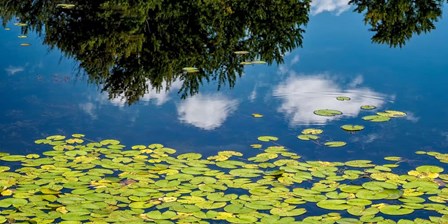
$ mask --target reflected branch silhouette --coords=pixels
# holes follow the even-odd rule
[[[123,97],[129,105],[136,102],[153,87],[158,91],[168,91],[173,82],[180,81],[182,85],[178,93],[184,98],[197,93],[204,82],[215,82],[218,90],[224,86],[233,87],[243,71],[243,61],[263,60],[270,64],[275,62],[282,63],[284,54],[302,45],[302,36],[309,19],[311,0],[293,0],[289,1],[275,0],[241,1],[229,0],[176,1],[168,0],[102,0],[94,1],[82,0],[72,1],[73,7],[66,8],[51,0],[5,0],[0,3],[0,13],[4,27],[9,21],[16,20],[28,24],[21,28],[24,34],[30,31],[35,31],[43,38],[43,42],[51,48],[58,48],[67,56],[78,61],[81,69],[88,75],[89,81],[96,84],[112,98]],[[372,42],[388,44],[392,47],[403,46],[413,35],[431,31],[442,14],[443,0],[351,0],[350,4],[355,6],[354,12],[364,13],[364,20],[374,33]],[[183,67],[197,67],[199,72],[194,73],[182,72]],[[234,51],[248,51],[248,54],[238,55]]]
[[[183,83],[178,93],[184,98],[197,93],[204,82],[216,82],[218,89],[226,85],[232,88],[243,70],[242,61],[262,60],[270,64],[274,62],[282,63],[284,54],[302,45],[303,27],[307,24],[310,7],[310,0],[292,1],[234,1],[218,0],[196,1],[148,1],[139,0],[135,1],[113,0],[91,1],[83,0],[72,2],[76,6],[68,10],[58,6],[54,1],[44,0],[10,1],[0,4],[0,13],[4,23],[16,18],[27,24],[23,31],[34,30],[44,38],[44,43],[52,48],[58,48],[67,56],[79,61],[80,66],[88,75],[90,81],[100,86],[102,90],[108,92],[110,98],[124,97],[129,105],[136,102],[152,87],[161,92],[170,88],[171,83],[177,80]],[[182,67],[195,67],[199,69],[198,73],[182,73]],[[249,51],[248,55],[237,55],[233,52],[242,50]]]
[[[376,33],[372,36],[372,41],[376,43],[387,44],[392,47],[402,47],[413,35],[428,32],[436,28],[435,27],[434,23],[441,19],[444,0],[352,0],[348,3],[356,6],[355,7],[354,11],[360,13],[365,12],[364,17],[364,22],[371,26],[370,30]]]

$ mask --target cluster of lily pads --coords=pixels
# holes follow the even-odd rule
[[[405,112],[394,110],[386,110],[383,112],[378,112],[375,114],[362,117],[363,120],[374,122],[384,122],[388,121],[392,118],[404,117],[407,115]],[[318,140],[319,136],[324,130],[311,128],[303,130],[301,134],[297,136],[300,140],[308,141],[311,140]],[[344,114],[341,111],[332,109],[319,109],[312,112],[316,115],[320,116],[331,117],[338,116]],[[365,126],[361,125],[346,124],[341,126],[341,130],[342,129],[351,133],[359,131],[364,130]],[[332,147],[341,147],[346,145],[347,143],[343,141],[330,141],[324,143],[325,146]],[[362,105],[360,108],[364,110],[373,110],[377,108],[376,106],[372,105]],[[352,99],[349,97],[343,96],[339,96],[335,98],[339,101],[349,101]]]
[[[448,180],[448,176],[442,167],[430,165],[419,166],[404,172],[399,170],[400,157],[385,157],[386,164],[375,164],[368,160],[357,160],[344,162],[302,161],[299,155],[276,143],[278,138],[271,136],[259,136],[260,143],[251,146],[260,153],[248,158],[238,151],[222,151],[206,158],[198,153],[177,154],[176,150],[159,144],[136,145],[128,149],[117,140],[110,139],[97,142],[88,140],[81,134],[75,134],[68,138],[60,135],[50,136],[35,143],[51,146],[52,149],[41,154],[15,155],[0,152],[0,162],[10,164],[0,167],[0,223],[215,223],[341,223],[448,223],[448,190],[444,187]],[[431,152],[417,152],[447,159],[446,154]],[[420,218],[412,219],[399,219],[415,212]],[[319,134],[311,130],[310,134]]]
[[[16,22],[15,24],[14,22],[14,25],[20,27],[24,27],[28,25],[28,24],[20,22]],[[31,46],[31,44],[29,43],[20,43],[20,46],[27,47],[27,46]],[[17,36],[19,39],[23,39],[27,38],[27,36],[22,34]],[[12,29],[8,27],[6,27],[5,26],[4,30],[8,31]]]

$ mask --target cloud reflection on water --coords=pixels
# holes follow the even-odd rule
[[[343,116],[355,117],[359,114],[361,105],[374,105],[378,107],[384,104],[385,99],[385,95],[376,92],[367,88],[350,86],[348,90],[343,90],[337,83],[328,76],[322,75],[314,75],[310,76],[302,75],[292,75],[274,88],[273,95],[282,101],[278,111],[285,114],[291,126],[299,125],[320,124],[324,124],[329,121],[340,118],[338,117],[324,117],[313,114],[313,111],[317,109],[334,109],[342,111],[344,114]],[[349,101],[340,101],[336,100],[336,96],[347,96],[352,99]],[[356,82],[359,82],[360,78],[356,78]]]
[[[350,8],[349,4],[349,0],[313,0],[311,4],[312,9],[311,12],[314,15],[324,12],[334,12],[338,15],[346,11]]]
[[[205,130],[212,130],[217,128],[221,126],[228,116],[236,110],[238,105],[238,101],[233,99],[228,98],[219,94],[205,95],[199,94],[180,102],[177,106],[178,117],[181,122],[186,123]]]

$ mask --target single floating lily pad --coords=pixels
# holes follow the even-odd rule
[[[349,101],[352,99],[349,97],[343,96],[339,96],[335,98],[339,101]]]
[[[415,169],[420,172],[433,173],[440,173],[444,171],[445,170],[441,167],[429,165],[422,165],[424,166],[420,166]]]
[[[260,141],[266,142],[273,141],[277,141],[278,139],[277,137],[271,136],[259,136],[258,139]]]
[[[342,115],[343,113],[341,111],[329,109],[318,109],[320,110],[316,110],[313,112],[315,115],[331,117],[333,116]]]
[[[364,129],[364,126],[360,125],[342,125],[341,127],[343,130],[351,132],[360,131]]]
[[[388,215],[406,215],[410,214],[414,212],[414,210],[409,208],[405,208],[399,205],[384,205],[379,208],[381,213]]]
[[[235,51],[234,54],[238,55],[242,55],[249,54],[249,51]]]
[[[377,108],[376,106],[372,105],[362,105],[360,108],[364,110],[373,110]]]
[[[309,129],[304,129],[301,133],[305,135],[315,135],[322,134],[323,132],[323,130],[321,129],[311,128],[307,128]]]
[[[61,3],[63,4],[57,4],[56,7],[59,8],[67,9],[71,9],[75,7],[75,4],[65,4]]]
[[[390,120],[390,117],[386,116],[376,115],[368,115],[370,116],[365,116],[361,118],[364,120],[374,122],[386,122]]]
[[[388,115],[390,117],[403,117],[407,115],[405,112],[393,110],[385,110],[385,111]]]
[[[346,145],[347,143],[343,141],[332,141],[324,143],[325,146],[330,147],[342,147]]]
[[[182,71],[188,73],[195,73],[199,72],[199,69],[194,67],[186,67],[182,68]]]
[[[298,139],[307,141],[308,140],[316,140],[320,137],[316,135],[307,134],[305,135],[300,135],[296,136],[298,137]]]

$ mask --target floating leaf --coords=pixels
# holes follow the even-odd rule
[[[199,69],[194,67],[185,67],[181,69],[183,70],[182,71],[186,72],[187,73],[195,73],[199,72]]]
[[[316,110],[313,112],[315,115],[324,116],[328,116],[330,117],[338,115],[342,115],[343,113],[341,111],[329,109],[318,109],[320,110]]]
[[[342,129],[346,131],[352,132],[359,131],[363,130],[364,128],[364,126],[360,125],[342,125],[341,128]]]
[[[186,153],[182,154],[176,157],[179,159],[193,160],[197,160],[201,158],[202,156],[201,154],[197,153]]]
[[[258,219],[258,218],[253,216],[249,214],[240,214],[235,216],[229,217],[226,220],[231,223],[255,223]]]
[[[297,139],[304,140],[316,140],[320,137],[316,135],[306,134],[304,135],[300,135],[296,136],[299,138]]]
[[[339,96],[335,98],[339,101],[347,101],[351,100],[351,98],[346,96]]]
[[[323,208],[329,210],[345,210],[353,206],[349,205],[348,205],[346,200],[321,200],[323,201],[319,201],[316,205],[321,208]]]
[[[75,7],[75,4],[57,4],[56,7],[59,8],[67,9],[71,9]]]
[[[273,141],[277,141],[278,139],[277,137],[271,136],[259,136],[258,139],[260,141],[266,142]]]
[[[445,170],[441,167],[428,165],[422,165],[424,166],[420,166],[415,169],[420,172],[433,173],[440,173],[444,171]]]
[[[385,157],[384,159],[390,161],[399,161],[403,159],[401,157],[391,156],[387,156],[389,157]]]
[[[388,215],[407,215],[413,213],[414,211],[413,209],[405,208],[404,208],[399,205],[384,205],[379,208],[381,213]]]
[[[176,216],[176,213],[172,211],[168,211],[161,213],[160,211],[154,210],[144,214],[148,217],[148,218],[156,220],[165,220],[170,219]]]
[[[374,122],[386,122],[390,120],[390,117],[377,115],[368,115],[370,116],[365,116],[361,118],[364,120]]]
[[[341,141],[332,141],[324,143],[325,146],[330,147],[342,147],[346,145],[348,143]]]
[[[315,135],[322,134],[323,132],[323,130],[322,129],[308,128],[309,129],[304,129],[301,133],[305,135]]]
[[[235,51],[234,54],[240,55],[249,54],[249,51]]]
[[[15,161],[22,161],[26,159],[26,157],[22,155],[10,155],[6,156],[0,157],[0,160],[12,162]]]
[[[376,109],[376,106],[372,105],[362,105],[360,108],[364,110],[371,110]]]
[[[287,206],[289,207],[275,208],[271,209],[270,212],[271,214],[281,216],[299,216],[305,213],[306,213],[306,209],[302,208],[299,208],[295,209],[294,206]]]
[[[245,207],[243,206],[245,205],[237,204],[230,204],[224,207],[224,211],[231,213],[237,214],[240,213],[249,213],[254,211],[255,210]]]
[[[387,110],[385,111],[388,115],[386,116],[393,117],[403,117],[407,115],[405,112],[398,111],[394,110]]]

